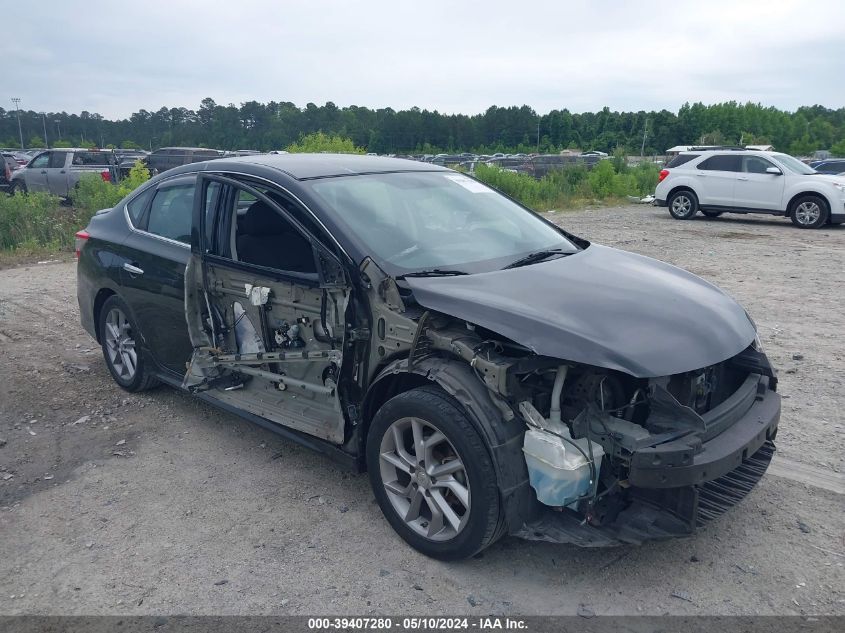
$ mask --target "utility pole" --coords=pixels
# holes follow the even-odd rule
[[[641,157],[645,156],[644,155],[644,149],[646,141],[648,128],[648,119],[646,119],[644,128],[643,139],[641,149]]]
[[[537,128],[537,139],[536,150],[537,154],[539,154],[540,136],[540,118],[538,115]]]
[[[42,116],[43,130],[45,146],[45,149],[49,149],[48,137],[47,136],[46,116],[46,112],[41,112]]]
[[[54,121],[56,125],[58,135],[60,142],[62,138],[60,124],[60,120],[56,119]]]
[[[21,148],[22,150],[25,149],[23,138],[22,129],[20,119],[20,110],[19,108],[20,98],[11,98],[11,100],[15,106],[17,115],[17,120],[19,129],[19,133]]]

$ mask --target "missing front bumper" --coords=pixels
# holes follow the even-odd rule
[[[584,547],[603,547],[642,543],[646,541],[691,536],[699,528],[720,516],[743,499],[756,485],[767,470],[775,451],[774,443],[767,440],[751,455],[741,460],[739,466],[717,478],[701,484],[664,489],[630,489],[630,503],[613,521],[602,525],[590,525],[578,513],[565,509],[559,512],[547,507],[535,520],[523,525],[514,535],[523,539],[572,544]]]

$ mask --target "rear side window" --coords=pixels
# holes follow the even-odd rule
[[[109,158],[109,154],[102,152],[76,152],[74,155],[72,165],[95,166],[106,166],[110,164]]]
[[[736,155],[717,155],[709,158],[700,163],[696,168],[703,170],[737,172],[741,171],[742,156]]]
[[[190,238],[192,223],[192,215],[195,184],[190,184],[162,188],[157,191],[151,203],[146,230],[150,233],[190,245]]]
[[[49,164],[49,168],[64,168],[66,160],[67,152],[52,152],[50,155]]]
[[[126,206],[133,226],[138,226],[142,215],[155,191],[155,187],[150,187],[139,195],[132,199]]]
[[[699,157],[701,154],[680,154],[673,159],[665,166],[667,169],[677,167],[687,163],[694,159]]]

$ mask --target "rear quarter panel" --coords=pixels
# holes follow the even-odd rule
[[[126,259],[121,254],[122,244],[129,232],[121,206],[93,217],[86,228],[90,237],[83,246],[77,266],[77,297],[80,310],[80,320],[83,327],[92,337],[97,338],[97,325],[95,315],[95,303],[101,292],[121,294],[120,281],[120,271]]]

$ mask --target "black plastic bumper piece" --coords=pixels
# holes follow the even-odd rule
[[[666,489],[628,489],[628,505],[610,522],[599,525],[592,525],[586,522],[583,516],[569,509],[558,511],[547,508],[512,534],[520,538],[558,543],[568,543],[584,547],[605,547],[629,544],[637,545],[647,541],[691,536],[700,528],[720,516],[743,499],[756,485],[765,473],[775,452],[774,444],[766,440],[754,454],[742,460],[739,466],[720,477],[702,484]]]
[[[693,454],[683,455],[679,464],[677,447],[669,443],[637,451],[632,457],[628,480],[631,486],[639,488],[673,488],[704,483],[716,479],[741,466],[744,460],[756,453],[765,442],[774,440],[780,416],[781,402],[779,394],[769,389],[760,393],[742,418],[708,441],[702,443],[701,448]]]

